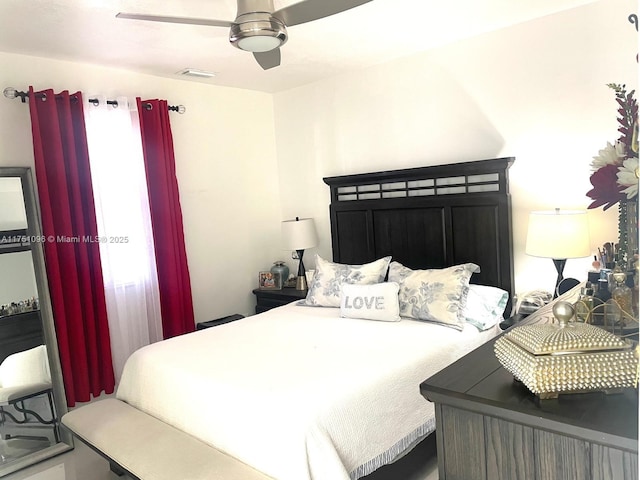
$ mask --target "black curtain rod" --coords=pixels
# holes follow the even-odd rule
[[[4,96],[11,99],[20,98],[23,104],[28,97],[28,93],[23,91],[19,91],[12,87],[6,87],[3,92]],[[180,114],[186,113],[186,108],[182,105],[177,106],[168,106],[168,110],[177,112]],[[107,100],[106,103],[115,107],[119,106],[117,100]],[[96,106],[99,105],[99,99],[91,98],[87,100]],[[148,103],[144,103],[143,105],[145,109],[150,110],[152,107],[152,105]]]

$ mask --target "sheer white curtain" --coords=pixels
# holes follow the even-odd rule
[[[162,339],[162,328],[157,275],[139,123],[135,102],[130,103],[126,98],[117,98],[117,107],[107,104],[106,98],[93,95],[85,98],[99,100],[97,106],[87,100],[84,109],[97,220],[113,360],[116,381],[119,381],[125,361],[138,348]]]

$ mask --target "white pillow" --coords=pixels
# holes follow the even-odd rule
[[[467,322],[475,326],[481,331],[486,330],[492,327],[497,323],[503,320],[503,314],[507,304],[509,296],[508,292],[496,287],[470,284],[468,291],[466,305],[464,312],[464,316]]]
[[[346,284],[342,285],[341,312],[342,317],[374,320],[394,322],[400,321],[398,297],[399,285],[394,282],[387,282],[371,285],[358,285]]]
[[[315,272],[308,291],[304,304],[311,306],[340,307],[341,288],[343,284],[350,284],[369,285],[379,283],[384,281],[391,258],[390,256],[379,259],[373,262],[362,265],[351,265],[335,263],[326,260],[316,254],[316,263]]]
[[[471,263],[462,264],[442,269],[415,270],[405,267],[397,262],[391,262],[389,269],[389,281],[400,284],[399,297],[400,316],[439,323],[462,331],[465,322],[464,315],[469,281],[473,273],[480,271],[479,265]]]

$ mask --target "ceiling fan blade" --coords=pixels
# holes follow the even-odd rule
[[[369,2],[372,0],[306,0],[283,8],[274,12],[273,15],[284,23],[287,27],[312,21],[342,12]]]
[[[164,16],[141,14],[133,14],[120,12],[115,16],[118,18],[139,20],[182,24],[210,26],[229,27],[231,26],[233,22],[219,20],[184,17]]]
[[[280,65],[281,59],[281,53],[279,48],[278,48],[265,52],[254,52],[253,54],[256,60],[261,67],[265,70],[267,70]]]

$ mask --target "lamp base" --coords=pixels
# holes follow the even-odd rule
[[[296,282],[296,290],[307,290],[307,284],[304,265],[303,261],[304,249],[297,250],[299,259],[298,274]]]
[[[558,297],[558,288],[563,279],[563,273],[564,267],[566,263],[566,259],[552,259],[558,275],[557,276],[556,284],[554,290],[554,299]]]
[[[302,291],[307,290],[307,283],[306,278],[303,274],[303,276],[298,276],[296,280],[296,290],[300,290]]]

